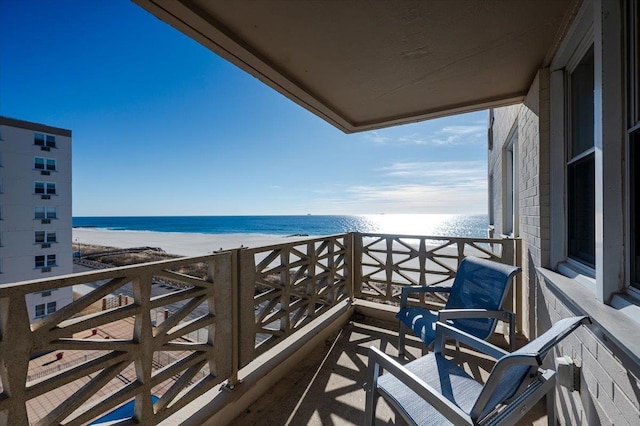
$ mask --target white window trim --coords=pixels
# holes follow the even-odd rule
[[[592,291],[596,291],[595,269],[589,267],[573,260],[568,257],[567,237],[568,233],[567,204],[567,178],[566,174],[567,160],[567,137],[568,101],[566,97],[566,76],[574,70],[594,42],[593,21],[594,14],[590,2],[586,1],[582,6],[575,19],[575,24],[567,35],[551,65],[550,85],[551,89],[551,149],[550,157],[551,181],[551,214],[550,255],[551,265],[564,275],[574,279],[585,287]]]
[[[594,47],[594,125],[595,189],[595,268],[591,277],[595,283],[595,296],[601,302],[609,302],[612,295],[625,288],[625,268],[628,262],[621,262],[625,257],[624,213],[620,206],[626,205],[623,192],[624,180],[620,172],[620,166],[623,162],[623,152],[626,130],[626,126],[622,126],[620,118],[624,116],[624,106],[620,101],[620,95],[623,91],[623,83],[619,77],[622,72],[622,47],[620,43],[620,26],[622,21],[620,3],[597,0],[586,0],[583,4],[551,64],[551,153],[551,217],[550,264],[559,270],[571,270],[579,275],[584,275],[586,269],[578,270],[567,259],[566,177],[565,126],[565,71],[570,71],[582,57],[592,43]],[[603,143],[606,139],[606,154],[603,149]],[[594,287],[582,283],[587,289]]]
[[[503,201],[502,212],[503,234],[508,237],[519,237],[519,186],[518,147],[518,129],[516,123],[510,133],[502,153],[503,163],[503,190],[502,203]]]

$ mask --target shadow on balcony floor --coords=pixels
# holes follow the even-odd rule
[[[287,379],[280,380],[269,394],[264,395],[231,423],[235,426],[254,425],[361,425],[364,417],[365,393],[363,386],[367,379],[368,348],[372,345],[397,359],[397,325],[375,320],[355,314],[351,321],[332,339],[327,341],[302,363],[294,368]],[[463,348],[459,352],[452,348],[448,353],[465,366],[466,370],[475,377],[485,377],[492,366],[491,361]],[[392,425],[402,425],[406,423],[380,398],[377,408],[377,424]],[[546,425],[545,403],[541,401],[519,424],[524,425]],[[421,346],[417,340],[407,339],[408,359],[421,355]],[[501,346],[507,346],[503,339]],[[405,358],[402,363],[409,362]]]

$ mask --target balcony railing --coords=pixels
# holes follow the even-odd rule
[[[432,285],[453,278],[460,259],[471,254],[508,263],[515,263],[517,240],[494,240],[351,233],[257,248],[242,248],[204,256],[165,261],[6,285],[0,291],[0,424],[84,424],[102,416],[129,401],[135,401],[132,415],[143,424],[155,424],[172,415],[199,396],[224,382],[230,389],[237,383],[239,370],[337,305],[363,298],[388,304],[396,302],[402,285]],[[28,294],[81,285],[91,290],[75,296],[73,303],[30,325],[25,298]],[[102,299],[124,292],[131,303],[104,310]]]

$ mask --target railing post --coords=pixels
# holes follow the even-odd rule
[[[4,391],[8,398],[0,398],[0,424],[15,425],[28,424],[28,417],[26,407],[26,391],[25,386],[31,350],[33,346],[33,336],[31,332],[29,318],[24,297],[1,297],[0,302],[0,362],[0,378]]]
[[[254,301],[256,274],[256,268],[254,251],[249,249],[238,250],[238,317],[239,361],[239,368],[243,367],[253,360],[256,351],[255,347],[256,333],[256,321]]]
[[[135,365],[136,379],[144,387],[144,391],[137,393],[135,397],[134,416],[140,423],[145,423],[153,419],[154,414],[153,403],[150,397],[151,390],[152,365],[154,350],[154,341],[151,323],[151,315],[150,300],[152,281],[152,275],[146,273],[142,273],[132,281],[134,300],[141,308],[139,313],[135,315],[133,340],[138,342],[138,346],[134,364]],[[125,305],[128,305],[128,297],[125,295]]]
[[[213,285],[213,296],[208,299],[209,313],[216,316],[215,324],[208,326],[208,344],[214,346],[214,359],[210,360],[210,371],[219,376],[228,376],[228,388],[234,388],[237,382],[238,364],[238,325],[237,310],[238,306],[237,299],[237,250],[229,252],[219,253],[208,262],[208,268],[207,281]]]
[[[351,299],[357,298],[361,298],[362,294],[362,273],[363,251],[363,238],[361,233],[357,232],[352,232],[349,234],[349,238],[351,249],[351,256],[348,258],[351,263],[348,269],[349,270],[352,282],[351,289]]]
[[[518,274],[515,279],[516,280],[514,284],[516,291],[515,297],[516,313],[516,332],[521,335],[524,335],[524,320],[525,296],[523,287],[522,276],[524,274]],[[514,239],[515,265],[522,268],[522,239],[519,238]]]

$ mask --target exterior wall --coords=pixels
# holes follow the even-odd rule
[[[518,307],[523,314],[523,323],[519,327],[527,336],[531,334],[531,324],[535,324],[535,309],[531,309],[533,302],[530,283],[535,281],[535,266],[547,266],[549,255],[548,241],[549,237],[548,219],[549,215],[549,181],[548,166],[541,167],[541,163],[548,163],[548,136],[541,137],[541,128],[548,134],[549,124],[549,74],[547,69],[543,69],[537,75],[523,104],[495,109],[493,113],[493,148],[489,153],[489,174],[493,176],[495,197],[493,203],[496,214],[495,235],[506,233],[503,214],[507,201],[504,189],[505,183],[503,175],[506,169],[505,151],[512,134],[517,133],[517,141],[515,146],[517,162],[513,165],[520,185],[516,188],[519,204],[518,225],[519,233],[516,237],[522,238],[523,256],[522,262],[523,268],[521,288],[524,295],[523,306]]]
[[[2,185],[0,196],[0,237],[1,241],[0,254],[0,284],[16,282],[73,273],[72,250],[71,137],[70,131],[28,122],[0,117],[0,154],[2,161],[0,169],[0,181]],[[56,301],[58,309],[72,301],[72,287],[53,291],[51,295],[33,294],[27,297],[30,318],[35,319],[35,305]],[[48,176],[34,167],[35,157],[56,159],[56,171],[51,171]],[[56,184],[56,194],[47,198],[35,193],[35,182],[51,182]],[[35,133],[55,136],[56,147],[44,150],[33,142]],[[51,219],[49,223],[35,218],[35,207],[56,207],[56,219]],[[55,232],[57,240],[47,247],[35,241],[35,231]],[[56,258],[55,265],[48,269],[35,267],[35,256],[55,254]]]
[[[523,289],[525,295],[523,332],[534,339],[561,318],[577,315],[589,315],[593,321],[593,326],[582,327],[560,344],[554,352],[554,356],[570,356],[581,369],[580,389],[574,392],[558,386],[557,400],[558,420],[562,425],[640,425],[640,345],[637,341],[640,334],[640,323],[622,309],[607,304],[608,287],[624,291],[624,253],[624,246],[619,235],[623,230],[620,208],[624,203],[624,159],[618,160],[624,152],[624,98],[620,78],[622,68],[619,52],[622,21],[618,3],[604,0],[586,0],[583,7],[588,11],[583,16],[591,15],[592,25],[600,30],[593,34],[596,54],[594,103],[596,111],[594,118],[596,133],[600,132],[605,142],[599,145],[597,166],[605,170],[596,174],[596,208],[600,213],[596,219],[605,224],[601,227],[596,222],[596,231],[603,235],[604,242],[596,248],[599,261],[595,277],[591,278],[594,288],[586,287],[582,277],[563,271],[564,275],[553,271],[566,259],[565,246],[556,242],[565,238],[566,230],[563,224],[566,206],[564,171],[565,131],[554,124],[567,110],[558,101],[564,98],[562,83],[565,71],[561,61],[552,60],[551,69],[544,68],[539,71],[523,104],[493,111],[493,148],[489,153],[489,175],[494,177],[494,193],[493,208],[496,213],[495,234],[503,233],[502,211],[506,202],[499,186],[504,185],[505,149],[510,134],[517,130],[518,155],[519,235],[522,239]],[[561,46],[557,55],[571,57],[572,49]],[[627,297],[631,306],[637,308],[640,303]],[[567,37],[574,37],[578,32],[570,28]],[[546,360],[547,367],[553,367],[553,356]],[[607,238],[616,240],[615,244],[607,244]]]
[[[597,324],[588,328],[582,327],[560,343],[555,351],[554,356],[570,356],[581,367],[580,390],[571,392],[566,388],[558,387],[556,404],[560,414],[558,418],[561,425],[640,425],[640,365],[629,357],[620,347],[607,338],[603,331],[603,327]],[[585,314],[584,306],[556,290],[552,282],[540,276],[536,286],[536,301],[538,305],[538,327],[541,331],[547,329],[558,320],[566,317]],[[548,367],[553,367],[552,361],[548,360]]]

